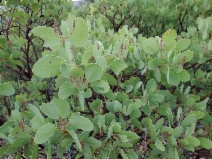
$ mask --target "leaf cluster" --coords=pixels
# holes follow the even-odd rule
[[[16,153],[16,158],[21,158],[21,154],[27,158],[37,158],[40,153],[39,147],[43,149],[46,159],[57,155],[61,159],[66,151],[74,158],[104,158],[122,158],[127,159],[146,158],[150,159],[155,158],[181,159],[193,156],[207,156],[211,157],[210,152],[212,148],[211,133],[211,118],[210,108],[211,104],[212,56],[212,45],[211,38],[212,18],[207,16],[211,6],[209,2],[195,1],[157,1],[115,1],[97,0],[94,4],[89,4],[91,16],[77,17],[79,10],[75,10],[71,15],[61,21],[59,26],[55,25],[51,26],[36,25],[31,28],[28,35],[34,37],[42,47],[39,51],[39,58],[32,67],[30,81],[21,85],[13,82],[14,88],[10,82],[4,81],[0,83],[0,90],[1,102],[9,107],[8,99],[14,97],[16,87],[28,90],[23,94],[17,94],[11,102],[14,107],[7,116],[6,121],[0,128],[0,137],[6,141],[5,145],[0,148],[0,157]],[[149,15],[150,24],[145,21],[142,25],[129,21],[121,22],[117,17],[108,25],[107,20],[94,17],[94,13],[103,10],[94,10],[94,6],[100,6],[100,1],[105,12],[96,15],[107,13],[108,19],[119,14],[136,17],[137,13],[132,10],[128,12],[129,7],[137,9],[138,14]],[[180,10],[185,10],[188,20],[193,12],[197,12],[192,18],[192,24],[177,24],[173,18],[170,22],[169,15],[176,15]],[[168,18],[162,22],[167,24],[160,28],[160,21],[153,21],[159,32],[154,30],[150,19],[156,16],[155,9]],[[207,5],[204,13],[206,17],[198,17],[203,5]],[[41,98],[30,97],[30,90]],[[191,7],[194,11],[186,11],[184,7]],[[174,11],[168,15],[166,11],[171,9]],[[140,34],[145,30],[149,34]],[[4,38],[5,44],[9,41]],[[51,92],[45,97],[47,91]],[[142,3],[145,8],[140,8]],[[178,9],[173,9],[172,4]],[[169,25],[173,22],[173,28]],[[156,20],[160,20],[157,16]],[[52,145],[56,145],[56,149]]]

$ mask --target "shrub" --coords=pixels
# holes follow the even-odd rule
[[[21,108],[21,109],[25,109],[27,105],[32,101],[44,101],[49,100],[52,93],[51,88],[51,80],[41,80],[34,77],[31,70],[35,62],[42,56],[41,53],[43,50],[43,40],[29,34],[34,27],[39,26],[49,26],[58,25],[54,21],[54,19],[60,23],[62,18],[67,18],[68,14],[71,10],[72,6],[71,3],[65,0],[40,1],[24,0],[20,1],[14,0],[8,1],[1,1],[0,8],[0,18],[1,22],[0,37],[0,61],[1,83],[5,82],[10,83],[15,87],[17,96],[7,97],[7,99],[2,98],[0,102],[0,110],[1,108],[0,116],[7,115],[5,114],[11,115],[11,109],[15,109],[11,101],[17,100]]]
[[[32,71],[34,77],[29,85],[34,86],[44,79],[52,81],[52,95],[49,100],[31,101],[24,110],[16,102],[16,107],[7,118],[7,122],[0,127],[0,137],[6,141],[5,145],[0,148],[0,157],[16,153],[19,159],[22,153],[26,158],[37,158],[39,153],[38,146],[43,148],[47,158],[57,155],[60,159],[67,150],[70,158],[122,158],[126,159],[147,158],[156,158],[181,159],[193,156],[210,157],[210,151],[212,147],[210,123],[212,119],[210,112],[211,98],[212,58],[211,53],[212,47],[211,36],[211,17],[197,19],[195,26],[187,27],[185,33],[179,34],[173,29],[169,29],[160,36],[151,37],[147,38],[138,33],[138,28],[125,25],[114,33],[114,28],[106,30],[100,18],[95,24],[70,14],[66,21],[61,21],[61,25],[52,27],[44,26],[35,26],[29,34],[42,39],[45,50],[41,53],[42,57],[34,64]],[[14,90],[11,85],[1,83],[0,88],[0,95],[7,96],[14,94]],[[56,145],[56,153],[53,146]]]

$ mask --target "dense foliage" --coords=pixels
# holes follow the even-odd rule
[[[125,0],[119,1],[97,0],[93,3],[89,3],[75,10],[68,7],[68,2],[56,0],[54,1],[30,2],[34,5],[28,5],[29,1],[25,0],[18,3],[11,1],[6,2],[7,8],[1,9],[2,27],[0,38],[1,81],[0,86],[1,118],[0,136],[5,142],[0,149],[0,157],[15,154],[17,158],[37,158],[42,152],[46,158],[61,157],[67,151],[69,158],[87,158],[112,159],[119,158],[130,159],[145,158],[152,159],[156,158],[181,159],[192,157],[212,157],[211,125],[212,117],[210,112],[212,103],[212,42],[211,38],[212,30],[212,5],[210,0],[195,0],[179,1],[160,0],[156,1],[150,0]]]
[[[37,79],[33,76],[32,72],[32,68],[35,62],[42,56],[41,53],[44,50],[43,45],[43,40],[40,39],[31,34],[30,33],[33,28],[37,26],[52,26],[57,25],[56,20],[59,24],[61,22],[61,18],[64,19],[68,17],[69,12],[71,12],[72,8],[71,4],[66,0],[42,1],[38,3],[37,1],[25,0],[20,1],[14,0],[8,1],[2,1],[0,11],[0,23],[1,27],[0,32],[0,62],[1,82],[9,82],[16,88],[16,99],[14,99],[15,96],[9,97],[8,98],[2,97],[1,99],[0,110],[1,108],[0,116],[7,115],[11,116],[11,111],[14,107],[11,101],[16,100],[20,105],[23,110],[30,102],[35,100],[42,101],[50,100],[51,93],[48,88],[52,89],[50,80]]]

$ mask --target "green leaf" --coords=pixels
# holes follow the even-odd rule
[[[149,118],[143,118],[141,122],[143,126],[144,125],[146,127],[150,127],[148,126],[152,124],[152,120]]]
[[[212,40],[209,40],[208,45],[208,50],[212,50]]]
[[[4,151],[4,155],[9,155],[13,154],[19,150],[21,148],[19,147],[14,147],[10,146],[12,147],[6,147],[8,148]]]
[[[21,153],[19,151],[14,159],[21,159]]]
[[[59,117],[59,112],[56,106],[52,104],[48,103],[43,103],[40,107],[41,111],[47,116],[50,118],[54,119],[58,119]]]
[[[142,46],[143,44],[143,48],[145,52],[149,54],[153,54],[157,52],[158,50],[158,46],[156,42],[151,39],[146,39],[145,41],[144,39]]]
[[[114,61],[113,61],[110,66],[111,69],[115,74],[116,75],[118,76],[122,70],[123,70],[128,67],[127,66],[127,65],[124,61],[118,60]]]
[[[84,111],[85,103],[84,92],[83,91],[79,91],[78,98],[79,96],[79,101],[81,106],[81,110]]]
[[[115,112],[121,112],[122,110],[122,104],[121,103],[117,101],[113,101],[112,103],[111,101],[111,105]]]
[[[167,112],[166,110],[168,116],[169,124],[170,127],[173,123],[173,113],[171,109],[172,108],[167,108]]]
[[[189,128],[187,128],[185,135],[191,135],[195,132],[196,124],[197,123],[194,123],[192,124],[191,125]]]
[[[77,93],[77,89],[74,84],[69,81],[66,81],[60,88],[58,94],[59,98],[64,99],[68,98],[69,96],[74,94]]]
[[[168,74],[169,78],[169,84],[176,86],[178,86],[180,82],[179,76],[178,75],[175,71],[169,70],[169,76]]]
[[[100,147],[101,146],[101,142],[98,140],[92,137],[88,137],[84,139],[84,142],[88,143],[90,146],[95,147]]]
[[[130,140],[134,140],[139,139],[139,136],[135,133],[131,131],[123,131],[119,132],[119,135],[123,135],[128,136],[126,137]]]
[[[107,138],[111,138],[111,137],[113,134],[113,125],[111,125],[108,130],[107,137]]]
[[[177,41],[176,49],[179,51],[182,51],[188,48],[189,44],[190,44],[190,40],[188,39],[187,39],[183,38],[185,39],[181,39]]]
[[[181,125],[184,127],[189,127],[192,123],[196,123],[196,115],[194,114],[193,114],[186,116],[186,118],[182,121]]]
[[[149,96],[149,100],[154,101],[159,103],[163,102],[164,98],[162,95],[156,94],[152,94]]]
[[[155,127],[157,130],[161,128],[164,123],[164,118],[159,119],[155,124]]]
[[[200,141],[195,137],[191,136],[186,136],[185,138],[189,143],[190,145],[196,147],[200,145]]]
[[[174,129],[174,133],[173,134],[175,138],[176,138],[180,137],[183,132],[183,127],[181,126],[179,126]]]
[[[131,85],[126,85],[126,93],[128,93],[132,91],[133,90],[133,86]]]
[[[159,139],[160,138],[156,137],[155,142],[156,147],[161,151],[165,151],[165,148],[163,144]]]
[[[98,56],[96,60],[96,63],[100,65],[102,68],[104,72],[107,68],[107,63],[104,57],[102,56]]]
[[[67,21],[63,21],[62,19],[61,26],[61,30],[63,37],[65,37],[71,33],[73,29],[73,18],[74,20],[73,16],[69,15]]]
[[[102,101],[99,99],[95,100],[90,104],[90,109],[93,110],[98,107],[102,105]]]
[[[1,133],[0,132],[0,137],[1,139],[5,139],[6,141],[7,137],[5,134]]]
[[[92,83],[93,82],[99,80],[102,76],[103,71],[100,65],[96,64],[89,64],[85,69],[85,76],[88,82]]]
[[[80,151],[81,151],[81,145],[76,133],[72,130],[69,131],[69,132],[73,139]]]
[[[174,159],[179,159],[178,151],[175,149],[174,150]]]
[[[34,105],[30,104],[28,107],[29,112],[34,116],[39,116],[40,119],[43,123],[44,121],[44,119],[41,113]]]
[[[65,148],[66,150],[67,151],[71,145],[72,143],[72,142],[71,138],[66,138],[61,142],[61,146]]]
[[[145,66],[144,62],[143,61],[139,61],[138,64],[138,68],[141,69]]]
[[[155,80],[151,79],[147,82],[146,88],[148,92],[155,91],[157,89],[157,85]]]
[[[148,62],[148,69],[151,70],[156,70],[158,68],[159,62],[158,64],[158,59],[156,58],[154,59],[152,59],[152,60]]]
[[[66,149],[65,148],[61,146],[61,145],[60,143],[57,147],[57,156],[61,158],[63,157],[63,155],[66,151]]]
[[[190,79],[190,74],[188,73],[189,72],[183,69],[179,74],[178,72],[178,75],[180,79],[180,81],[184,82],[188,82]]]
[[[162,39],[165,45],[166,52],[167,51],[171,51],[175,49],[176,47],[176,40],[175,39],[177,38],[177,34],[175,30],[170,29],[168,30],[163,34]]]
[[[202,111],[206,110],[206,103],[204,102],[198,102],[200,103],[196,103],[195,102],[194,107],[198,109],[196,110],[204,110]]]
[[[49,138],[53,136],[56,129],[55,125],[50,123],[46,124],[41,127],[40,127],[35,136],[34,141],[36,144],[41,144],[46,142],[46,140],[47,142]]]
[[[69,115],[70,111],[70,107],[68,102],[62,99],[56,98],[54,98],[50,103],[54,105],[57,109],[59,113],[59,115],[61,118],[65,118]]]
[[[91,83],[91,87],[93,88],[95,92],[100,93],[107,93],[108,92],[110,88],[107,82],[100,80],[98,81],[96,81]]]
[[[123,149],[119,149],[119,151],[121,155],[122,159],[128,159],[128,158]]]
[[[10,96],[14,94],[15,93],[15,89],[13,88],[14,87],[8,84],[0,84],[0,95],[5,96]]]
[[[197,139],[200,141],[200,146],[206,149],[211,150],[212,148],[212,141],[206,138],[201,137]]]
[[[48,27],[44,26],[40,26],[33,28],[31,32],[32,33],[36,36],[37,36],[43,39],[45,42],[43,46],[45,47],[49,47],[54,50],[58,50],[59,48],[60,45],[61,47],[61,42],[59,36],[56,35],[53,28]]]
[[[195,99],[193,98],[189,98],[187,101],[187,105],[189,106],[193,106],[195,103]]]
[[[3,157],[4,156],[4,152],[9,148],[7,147],[0,147],[0,157]]]
[[[118,102],[122,102],[127,99],[128,99],[128,95],[124,93],[118,92],[114,94],[115,96],[115,100],[120,101]]]
[[[27,143],[29,142],[30,138],[29,137],[27,138],[19,138],[15,139],[13,143],[12,142],[12,147],[19,147],[23,146]]]
[[[171,144],[174,146],[177,144],[176,139],[172,134],[171,136]]]
[[[159,68],[156,68],[154,71],[154,76],[157,82],[160,82],[161,80],[161,72]]]
[[[41,126],[43,126],[44,123],[42,121],[39,116],[37,116],[33,117],[33,119],[31,121],[32,127],[34,131],[34,132],[38,132],[37,131]]]
[[[38,3],[34,3],[31,5],[32,9],[33,12],[37,12],[39,8],[39,7]]]
[[[127,50],[128,46],[128,42],[129,43],[127,39],[122,39],[118,40],[115,44],[113,48],[113,55],[118,55],[119,57],[118,56],[119,60],[121,57],[123,60],[123,56],[125,59],[127,57],[128,49]]]
[[[35,145],[32,151],[32,159],[37,159],[38,157],[38,145]]]
[[[182,52],[177,58],[178,62],[182,63],[186,63],[193,59],[193,51],[189,50]]]
[[[153,141],[156,137],[158,135],[156,133],[156,129],[154,124],[150,124],[149,127],[150,136]]]
[[[93,129],[93,125],[90,120],[82,116],[76,115],[74,115],[70,120],[71,125],[73,125],[75,127],[84,131],[92,131]]]
[[[104,73],[102,77],[103,80],[108,82],[109,85],[116,86],[117,84],[117,80],[114,78],[115,77],[107,73]]]
[[[70,63],[73,63],[72,58],[73,60],[73,54],[70,48],[70,45],[68,41],[66,39],[65,41],[65,48],[66,54]]]
[[[15,137],[20,138],[29,138],[30,136],[27,132],[23,132],[21,128],[19,126],[15,126],[12,130],[10,134]]]
[[[198,120],[203,118],[205,115],[203,112],[199,111],[192,111],[188,113],[188,115],[195,114],[196,116],[197,121]]]
[[[20,112],[16,110],[12,110],[11,113],[11,114],[10,118],[14,121],[18,121],[19,123],[21,114]]]
[[[136,153],[133,149],[130,149],[127,154],[129,158],[130,159],[138,159],[138,157]]]
[[[21,148],[19,147],[12,147],[12,146],[8,148],[4,151],[4,155],[9,155],[13,154],[19,150]]]
[[[116,132],[116,133],[121,131],[121,127],[119,123],[115,122],[111,122],[111,124],[113,127],[113,131]]]
[[[48,78],[56,76],[60,73],[60,67],[64,61],[61,57],[55,56],[45,56],[43,57],[37,61],[33,67],[33,69],[32,70],[35,75],[42,78]]]
[[[71,45],[74,45],[76,47],[81,47],[85,46],[86,42],[87,44],[88,36],[88,27],[86,22],[83,18],[79,17],[73,20],[73,30],[72,34],[70,34],[69,38]]]
[[[102,45],[100,41],[95,41],[93,47],[93,55],[97,63],[97,58],[101,56],[102,56]]]
[[[171,29],[168,30],[163,34],[162,39],[166,44],[167,42],[175,40],[177,38],[177,34],[175,30]]]
[[[64,63],[63,63],[60,68],[61,74],[68,79],[70,79],[70,67],[69,69],[70,65],[69,66]]]
[[[84,72],[81,68],[77,67],[73,68],[72,67],[70,74],[71,77],[72,75],[72,78],[76,78],[76,80],[81,81],[84,77]]]

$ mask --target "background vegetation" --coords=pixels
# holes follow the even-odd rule
[[[105,159],[121,158],[128,159],[145,158],[152,159],[156,158],[181,159],[192,157],[200,158],[201,157],[212,158],[211,123],[212,91],[212,42],[211,38],[212,28],[212,0],[178,0],[174,1],[166,0],[118,0],[114,1],[106,0],[96,0],[74,9],[72,3],[66,0],[45,0],[41,1],[21,0],[2,0],[0,6],[0,110],[0,137],[1,141],[0,157],[7,157],[12,154],[16,158],[38,158],[41,154],[46,158],[61,158],[66,154],[68,158],[96,158]]]

